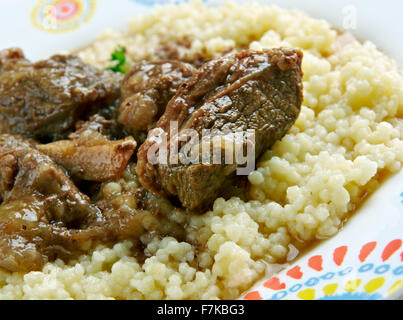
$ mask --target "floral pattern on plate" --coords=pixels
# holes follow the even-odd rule
[[[31,19],[34,26],[46,32],[66,32],[77,28],[82,24],[88,21],[92,17],[96,7],[96,0],[41,0],[35,6],[31,14]]]

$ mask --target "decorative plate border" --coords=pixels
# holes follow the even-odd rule
[[[279,275],[272,277],[263,283],[263,286],[244,295],[242,299],[251,300],[263,300],[295,299],[310,300],[316,299],[323,300],[364,300],[387,299],[403,288],[403,251],[399,252],[402,247],[403,239],[397,238],[386,243],[378,241],[371,241],[362,245],[359,251],[353,250],[347,245],[340,246],[334,249],[332,255],[319,254],[311,256],[299,264],[291,266]]]
[[[33,9],[31,13],[31,20],[33,25],[40,30],[53,33],[67,32],[78,28],[83,24],[89,21],[94,14],[96,7],[96,0],[40,0]]]

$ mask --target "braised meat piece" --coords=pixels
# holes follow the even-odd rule
[[[50,222],[47,216],[48,205],[46,199],[30,197],[0,205],[0,267],[9,271],[26,272],[34,270],[40,270],[46,262],[59,258],[67,261],[72,258],[87,252],[97,244],[108,244],[124,240],[137,241],[140,235],[147,231],[147,227],[158,227],[158,221],[149,210],[133,210],[129,211],[117,210],[110,210],[103,213],[99,220],[94,221],[86,226],[84,225],[73,228],[60,224]],[[151,218],[155,224],[150,223]]]
[[[54,140],[66,137],[69,132],[74,128],[76,121],[86,118],[100,108],[113,104],[120,95],[120,87],[121,75],[108,71],[104,71],[83,63],[78,57],[71,55],[55,55],[48,59],[34,63],[29,62],[24,56],[20,49],[7,49],[0,52],[0,132],[18,134],[37,139]]]
[[[71,176],[78,179],[101,182],[108,180],[115,180],[120,178],[136,147],[136,142],[131,136],[120,140],[114,141],[108,139],[108,130],[113,130],[114,126],[113,122],[105,119],[97,115],[91,117],[91,121],[80,124],[78,130],[69,136],[69,140],[62,140],[47,144],[37,146],[37,149],[48,155],[57,163],[69,171]]]
[[[91,205],[88,197],[81,193],[65,174],[63,170],[59,167],[47,156],[38,151],[34,142],[25,139],[21,136],[15,136],[3,133],[0,137],[0,163],[5,164],[0,167],[0,183],[1,187],[0,192],[3,204],[31,197],[41,198],[46,199],[47,213],[50,221],[66,224],[74,223],[79,220],[91,221],[97,219],[98,211]]]
[[[156,122],[164,112],[167,104],[174,95],[180,85],[191,77],[195,70],[191,65],[182,62],[165,60],[167,61],[150,62],[146,61],[139,63],[127,73],[122,83],[118,121],[131,133],[139,134],[144,133],[154,127]]]
[[[18,170],[16,157],[9,151],[13,150],[34,148],[36,142],[25,139],[19,136],[16,136],[5,134],[2,135],[0,135],[0,202],[1,202],[8,197],[8,193],[10,192],[14,185],[16,175]]]
[[[178,197],[185,208],[198,211],[207,209],[215,199],[227,191],[228,181],[236,176],[237,162],[231,164],[217,163],[171,163],[152,162],[149,158],[150,151],[161,152],[163,133],[167,138],[167,147],[168,159],[171,159],[171,145],[178,144],[178,151],[185,143],[181,137],[187,135],[186,130],[191,129],[200,136],[206,128],[210,130],[210,141],[221,133],[230,132],[243,132],[254,129],[254,159],[260,156],[264,150],[272,146],[275,142],[283,137],[295,121],[299,113],[302,101],[302,73],[301,69],[302,53],[298,50],[282,48],[260,52],[246,51],[226,56],[206,63],[193,75],[191,79],[181,86],[174,97],[169,102],[164,113],[157,123],[157,127],[154,131],[160,133],[157,139],[155,134],[150,134],[138,152],[137,173],[142,184],[153,193],[169,197]],[[178,133],[170,137],[170,124],[173,120],[178,122]],[[226,145],[220,145],[225,155]]]
[[[37,150],[35,143],[20,136],[4,134],[0,136],[0,163],[5,165],[0,167],[0,192],[2,202],[0,206],[0,267],[12,271],[28,271],[41,269],[46,262],[58,258],[67,259],[87,251],[94,244],[101,243],[105,244],[125,239],[129,239],[135,242],[144,231],[158,228],[158,221],[155,216],[159,214],[160,208],[156,208],[158,202],[152,201],[152,206],[142,192],[138,194],[137,207],[133,208],[114,207],[113,202],[109,201],[107,205],[101,200],[96,203],[91,203],[90,199],[79,191],[62,170],[46,155]],[[137,194],[129,194],[132,200]]]
[[[64,248],[59,247],[60,241],[54,238],[67,236],[60,227],[78,225],[86,226],[100,220],[100,211],[90,203],[89,199],[78,190],[59,167],[54,164],[52,160],[35,149],[35,144],[19,136],[4,134],[0,136],[0,162],[7,165],[0,167],[0,179],[2,203],[0,207],[0,267],[13,271],[26,271],[39,269],[47,259],[46,253],[39,251],[39,247],[64,252]]]

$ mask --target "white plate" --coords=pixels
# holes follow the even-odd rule
[[[388,180],[365,204],[336,236],[320,244],[277,275],[258,284],[242,297],[246,299],[374,299],[397,298],[403,294],[403,171]],[[92,40],[105,28],[124,29],[131,18],[146,13],[155,4],[181,2],[164,0],[65,0],[1,0],[0,5],[1,18],[0,23],[1,34],[0,41],[0,48],[15,46],[22,47],[29,58],[33,60],[44,58],[57,52],[82,47]],[[287,8],[297,8],[305,11],[317,18],[323,18],[339,29],[353,28],[350,32],[354,33],[358,38],[373,41],[378,47],[396,60],[403,67],[403,43],[401,39],[403,3],[392,0],[344,0],[340,1],[306,0],[272,0],[259,2],[267,4],[277,4]],[[51,10],[55,3],[59,3],[59,21],[47,21],[44,17],[45,10]],[[77,10],[76,3],[81,5],[82,10]],[[356,21],[350,20],[355,15]],[[224,1],[210,1],[215,3]]]

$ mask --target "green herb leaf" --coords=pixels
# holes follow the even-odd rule
[[[126,57],[125,55],[126,51],[124,47],[120,45],[116,47],[114,51],[111,55],[111,57],[110,61],[115,62],[115,64],[107,69],[107,70],[111,70],[115,72],[126,73],[128,70],[128,62],[126,61]]]

